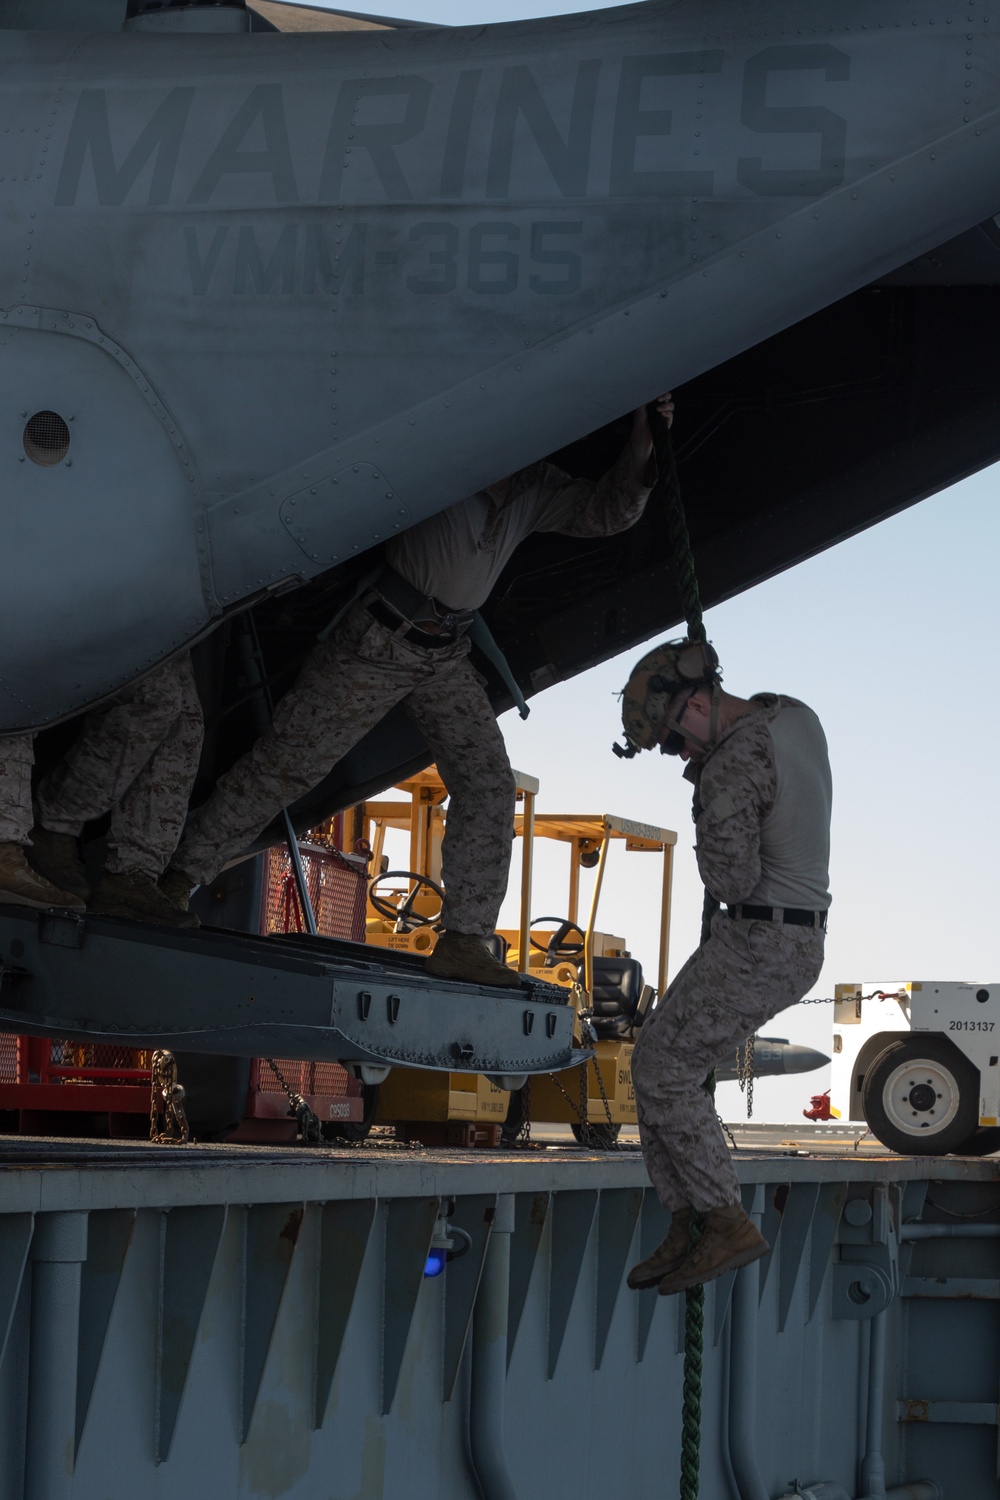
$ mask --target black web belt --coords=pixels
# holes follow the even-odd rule
[[[728,917],[737,920],[752,920],[771,921],[786,924],[825,928],[827,920],[827,912],[799,909],[752,905],[729,905],[726,909]]]
[[[404,639],[428,647],[441,647],[451,644],[468,629],[472,621],[472,611],[455,610],[412,586],[401,574],[387,565],[372,584],[377,597],[367,604],[368,612],[387,628],[397,631],[402,623],[408,623],[411,628],[403,633]],[[435,630],[421,629],[420,620],[436,623],[439,628]]]
[[[454,644],[458,633],[444,628],[439,632],[425,631],[414,625],[400,633],[403,639],[430,649],[442,648]],[[406,623],[406,616],[400,616],[396,610],[386,604],[381,599],[377,598],[370,601],[366,606],[369,614],[391,631],[398,632],[402,624]]]
[[[528,718],[529,710],[522,692],[503,654],[478,610],[454,610],[433,597],[425,596],[393,568],[385,567],[360,578],[353,592],[318,635],[320,641],[328,640],[349,611],[360,601],[372,617],[396,634],[415,644],[432,649],[449,645],[468,632],[472,641],[496,670],[509,691],[522,719]],[[417,622],[422,619],[432,621],[440,628],[430,631],[421,629]],[[403,625],[411,626],[408,630],[400,630]]]

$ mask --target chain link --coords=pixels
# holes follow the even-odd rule
[[[593,1058],[599,1090],[604,1108],[606,1119],[611,1131],[614,1132],[614,1124],[610,1107],[597,1057]],[[617,1149],[617,1140],[615,1143],[615,1149]]]
[[[746,1116],[748,1120],[752,1118],[754,1099],[755,1067],[755,1036],[749,1036],[737,1050],[736,1060],[737,1076],[740,1088],[746,1098]],[[906,992],[888,992],[877,990],[866,995],[841,997],[841,999],[852,1000],[857,1003],[874,999],[902,999]],[[837,997],[824,997],[802,1000],[798,1003],[804,1005],[824,1005],[837,1003]]]
[[[741,1091],[746,1095],[746,1111],[748,1120],[752,1117],[753,1109],[753,1097],[755,1073],[755,1038],[752,1034],[737,1050],[737,1075]]]
[[[186,1144],[190,1142],[190,1131],[183,1102],[186,1093],[179,1081],[176,1058],[170,1050],[155,1050],[152,1055],[151,1068],[150,1139],[153,1144]]]
[[[305,1145],[318,1144],[323,1141],[321,1123],[303,1095],[294,1093],[274,1060],[266,1057],[266,1061],[286,1094],[291,1112],[295,1115],[298,1125],[301,1143]]]
[[[888,992],[880,990],[875,990],[866,995],[852,996],[807,998],[798,1001],[799,1005],[823,1005],[850,1002],[856,1003],[876,999],[885,999],[908,1000],[909,998],[905,991]]]
[[[501,1144],[511,1149],[530,1150],[542,1150],[542,1146],[531,1139],[531,1076],[529,1075],[521,1089],[511,1093],[507,1117],[501,1130]]]
[[[577,1116],[581,1137],[581,1143],[591,1149],[614,1151],[620,1150],[616,1137],[615,1125],[596,1057],[578,1065],[580,1069],[580,1101],[579,1106],[563,1086],[556,1074],[548,1074],[550,1079]],[[605,1127],[592,1125],[589,1121],[589,1089],[587,1072],[590,1060],[594,1063],[607,1122],[608,1140],[602,1140],[598,1133]]]
[[[528,1148],[531,1144],[531,1075],[528,1076],[522,1088],[522,1117],[520,1127],[515,1138],[516,1142]]]
[[[578,1103],[563,1086],[556,1074],[548,1074],[549,1078],[577,1118],[582,1144],[592,1149],[615,1151],[621,1149],[617,1141],[617,1131],[597,1057],[577,1065],[580,1069],[580,1098]],[[534,1144],[531,1139],[531,1080],[530,1075],[521,1091],[522,1099],[521,1119],[517,1132],[510,1141],[511,1145],[530,1149]],[[592,1125],[589,1120],[589,1092],[588,1069],[590,1060],[594,1063],[598,1086],[607,1123],[607,1139],[600,1134],[606,1127]],[[592,1027],[589,1014],[582,1012],[583,1041],[595,1044],[598,1039]]]
[[[578,1120],[581,1124],[585,1124],[585,1120],[580,1108],[562,1085],[556,1074],[548,1074],[549,1078],[577,1116]],[[581,1095],[585,1100],[586,1089],[585,1083],[581,1089]]]

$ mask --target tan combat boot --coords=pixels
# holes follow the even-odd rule
[[[39,909],[62,908],[81,913],[86,909],[84,901],[74,894],[58,887],[31,868],[25,857],[25,849],[18,843],[3,841],[0,845],[0,903],[16,904]]]
[[[185,912],[189,910],[190,896],[197,886],[197,882],[190,877],[185,871],[174,865],[169,865],[160,878],[158,883],[160,891],[175,907]]]
[[[627,1285],[632,1289],[649,1289],[658,1285],[666,1275],[677,1270],[690,1251],[690,1227],[693,1210],[685,1206],[677,1209],[673,1212],[666,1237],[647,1259],[634,1266],[628,1274]]]
[[[79,850],[79,841],[71,835],[53,832],[36,823],[31,832],[31,844],[25,850],[26,859],[33,870],[63,890],[71,892],[86,902],[90,895],[90,886]]]
[[[135,870],[118,873],[106,873],[101,879],[88,906],[90,914],[119,917],[183,928],[195,928],[201,925],[195,913],[181,909],[168,898],[149,874]]]
[[[751,1263],[766,1254],[770,1246],[740,1205],[710,1209],[704,1216],[704,1227],[701,1239],[676,1270],[664,1277],[659,1286],[659,1295],[669,1295],[714,1279],[726,1273]]]
[[[453,932],[443,932],[426,962],[426,972],[436,978],[475,984],[514,987],[522,983],[519,974],[499,961],[488,951],[481,937]]]

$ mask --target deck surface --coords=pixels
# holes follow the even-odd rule
[[[544,1192],[649,1185],[634,1131],[625,1133],[620,1151],[595,1153],[578,1147],[564,1130],[537,1132],[534,1149],[506,1151],[438,1149],[402,1145],[380,1134],[361,1146],[323,1147],[194,1144],[186,1146],[154,1146],[142,1141],[110,1141],[11,1136],[0,1140],[0,1203],[4,1212],[182,1205],[213,1201],[267,1202],[400,1197],[477,1192]],[[733,1127],[738,1146],[734,1162],[741,1182],[908,1181],[1000,1182],[1000,1157],[900,1157],[867,1139],[854,1149],[859,1129],[760,1125]]]

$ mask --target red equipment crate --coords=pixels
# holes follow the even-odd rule
[[[0,1034],[0,1113],[0,1128],[27,1134],[79,1134],[85,1115],[92,1132],[106,1125],[111,1137],[142,1137],[148,1134],[152,1052],[127,1047]],[[322,935],[364,942],[367,864],[363,855],[348,856],[321,845],[306,843],[300,847],[318,930]],[[362,1085],[337,1063],[277,1059],[273,1060],[294,1093],[303,1095],[322,1123],[360,1122],[363,1116]],[[297,1128],[283,1087],[266,1059],[252,1061],[245,1118],[230,1140],[280,1143],[294,1140]],[[261,934],[301,931],[304,927],[288,851],[281,845],[262,854]]]
[[[325,847],[307,842],[300,845],[306,883],[319,935],[365,942],[367,859],[361,855],[345,855]],[[266,850],[265,857],[259,930],[263,933],[283,933],[301,931],[305,929],[290,857],[284,845]]]

